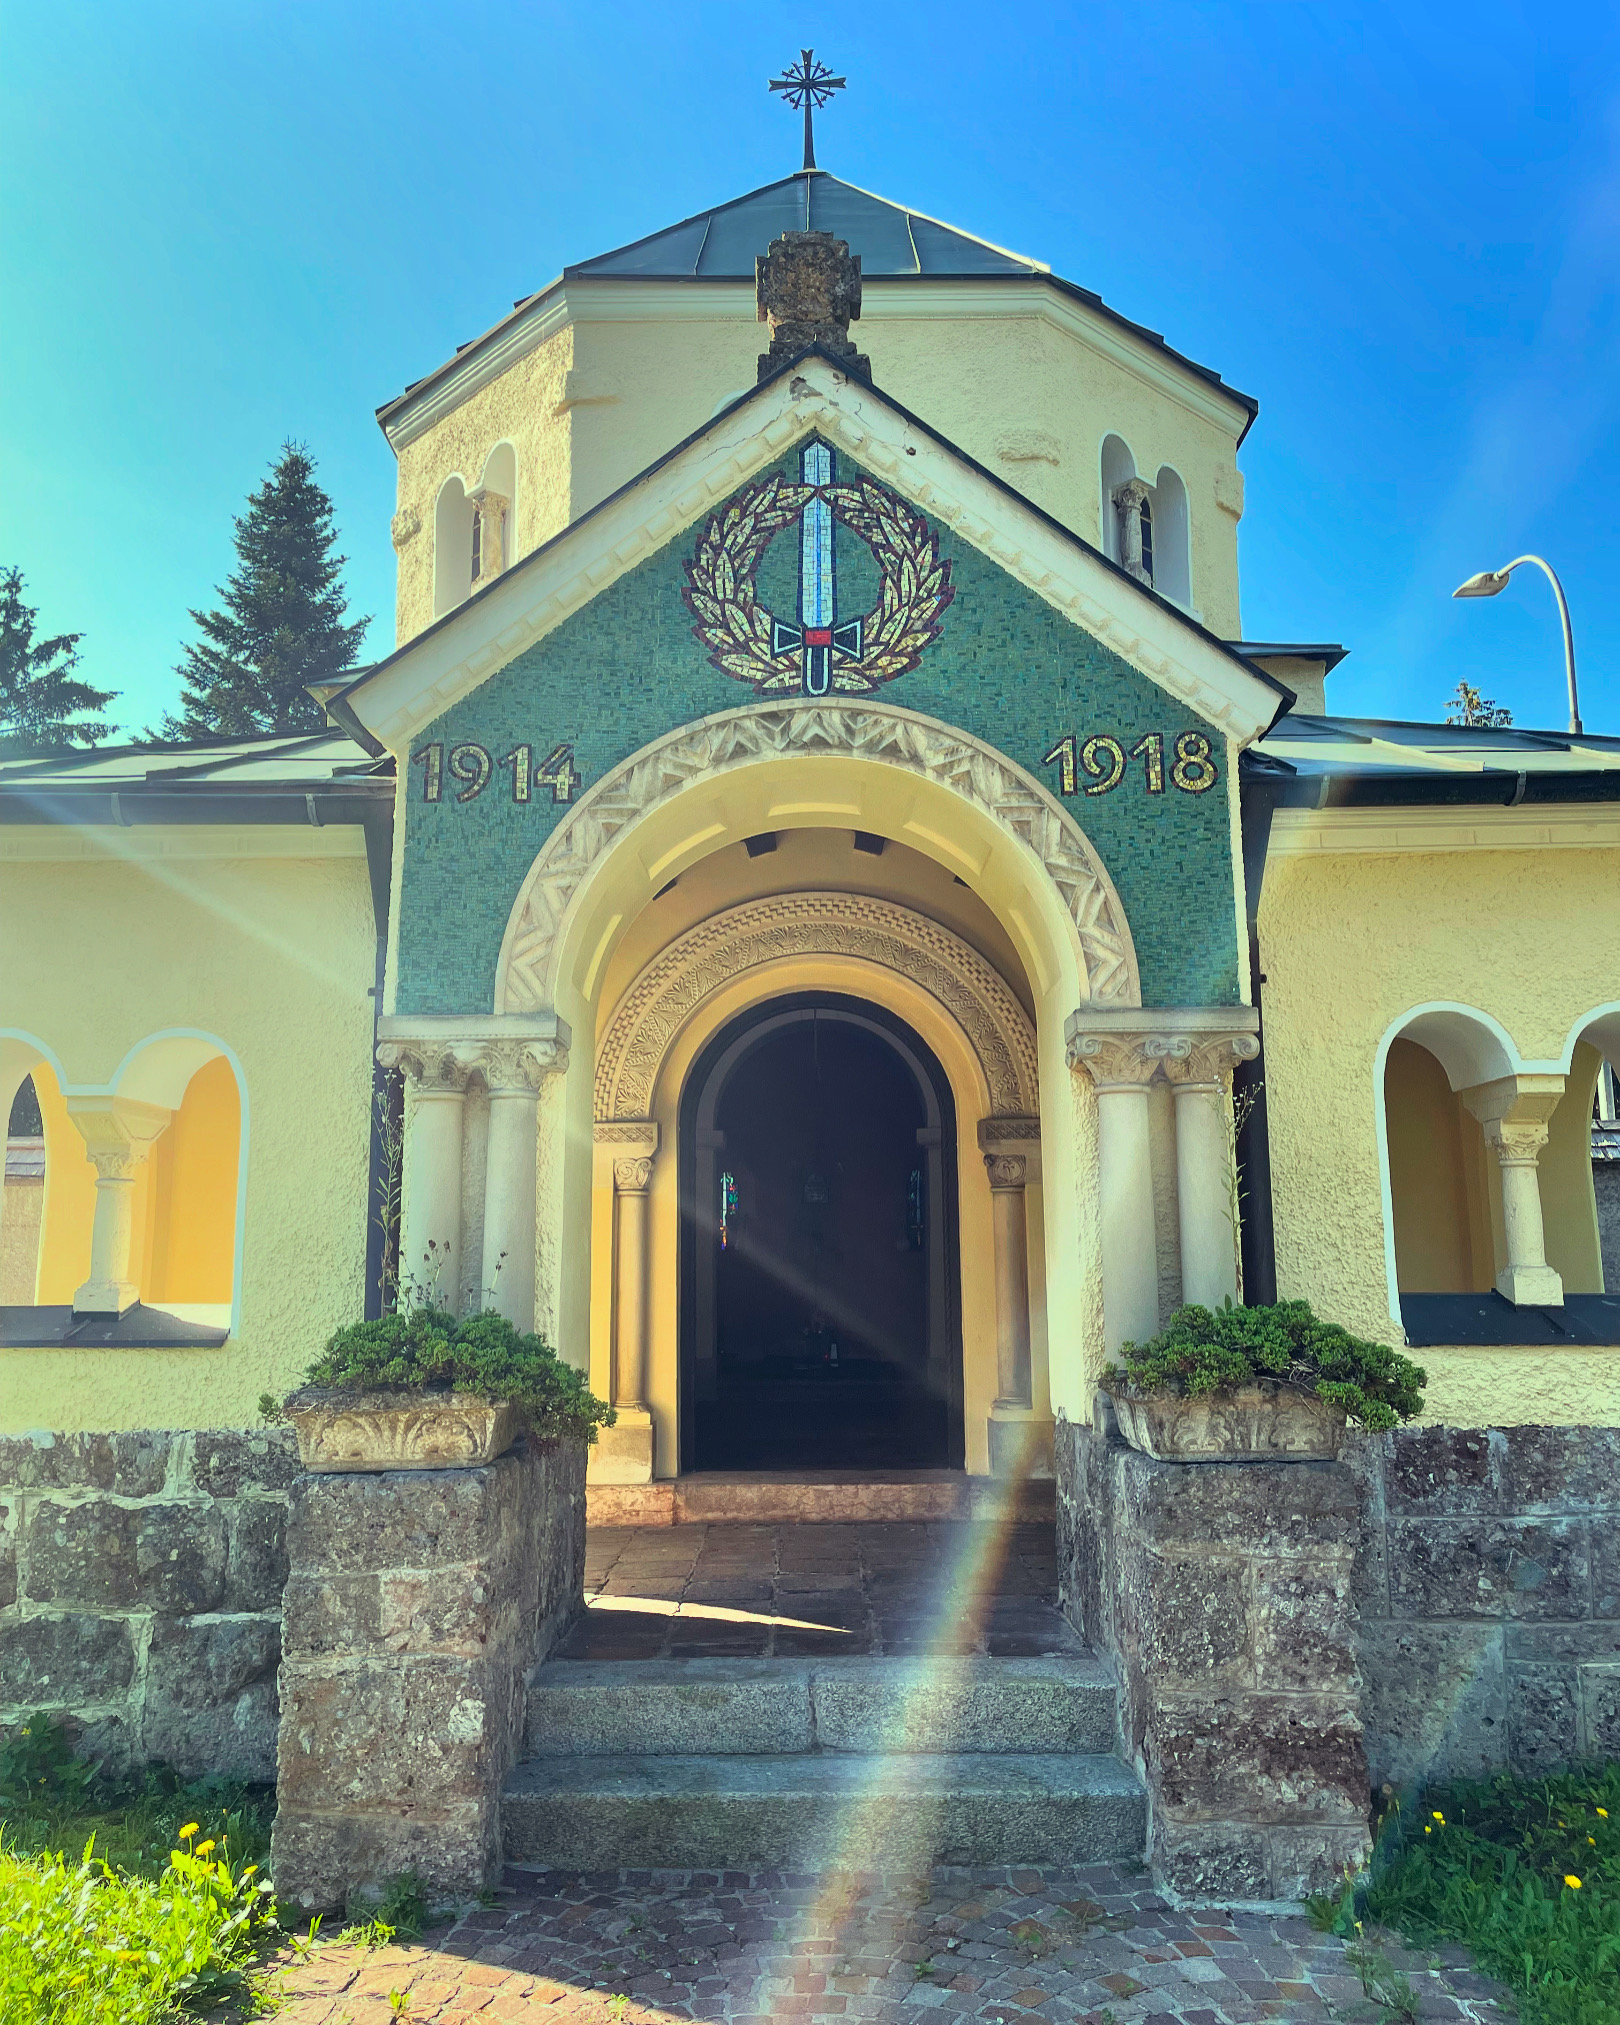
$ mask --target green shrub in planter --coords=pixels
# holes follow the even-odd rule
[[[507,1400],[520,1408],[529,1426],[540,1436],[595,1442],[597,1427],[614,1424],[615,1411],[592,1395],[582,1374],[560,1359],[540,1335],[520,1333],[509,1320],[492,1310],[459,1319],[431,1306],[415,1304],[404,1311],[339,1328],[305,1376],[307,1384],[349,1392],[448,1389],[472,1393],[492,1401]]]
[[[1318,1319],[1305,1301],[1287,1301],[1268,1306],[1240,1307],[1229,1300],[1218,1311],[1194,1304],[1181,1308],[1159,1334],[1143,1344],[1127,1343],[1103,1374],[1104,1389],[1132,1396],[1163,1394],[1197,1396],[1231,1391],[1259,1380],[1273,1380],[1341,1407],[1351,1422],[1372,1430],[1388,1429],[1421,1413],[1426,1373],[1402,1353]]]

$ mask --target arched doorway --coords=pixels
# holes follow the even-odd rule
[[[955,1106],[943,1066],[911,1027],[885,1009],[856,998],[817,992],[766,1002],[721,1029],[693,1065],[681,1101],[682,1315],[681,1451],[699,1469],[961,1467],[963,1450],[957,1284]]]

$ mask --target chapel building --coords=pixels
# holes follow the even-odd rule
[[[378,411],[398,464],[396,646],[321,698],[328,732],[28,757],[0,763],[0,1100],[12,1117],[0,1235],[0,1429],[135,1443],[147,1431],[248,1430],[339,1327],[406,1291],[539,1330],[618,1411],[589,1464],[598,1521],[669,1524],[694,1477],[928,1478],[978,1512],[1052,1510],[1074,1554],[1094,1506],[1099,1372],[1183,1305],[1299,1298],[1358,1334],[1410,1348],[1429,1373],[1425,1422],[1369,1472],[1383,1571],[1358,1602],[1374,1774],[1530,1752],[1589,1746],[1620,1605],[1608,1471],[1620,1434],[1620,1126],[1620,738],[1348,719],[1329,708],[1340,645],[1247,638],[1239,600],[1240,454],[1257,402],[1047,266],[811,169],[571,268]],[[1533,1608],[1501,1568],[1461,1603],[1434,1571],[1440,1550],[1494,1568],[1514,1543],[1535,1567]],[[1536,1648],[1526,1621],[1575,1632]]]

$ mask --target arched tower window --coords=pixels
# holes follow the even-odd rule
[[[1110,434],[1104,438],[1101,450],[1101,487],[1100,520],[1101,546],[1104,554],[1115,563],[1124,562],[1120,525],[1116,496],[1121,487],[1136,476],[1135,460],[1127,444],[1118,435]]]
[[[1174,468],[1161,465],[1152,496],[1152,559],[1148,567],[1152,583],[1160,593],[1190,611],[1192,605],[1188,500],[1185,485]]]
[[[38,1095],[32,1075],[24,1076],[11,1102],[3,1156],[4,1174],[0,1189],[0,1306],[34,1304],[45,1188],[45,1136]]]
[[[434,617],[442,616],[466,600],[472,587],[471,552],[479,520],[461,477],[453,475],[442,484],[435,507],[434,583]]]

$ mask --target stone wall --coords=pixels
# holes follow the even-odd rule
[[[582,1443],[548,1444],[530,1439],[491,1463],[456,1468],[307,1474],[293,1485],[281,1689],[283,1704],[273,1862],[282,1899],[312,1910],[335,1906],[405,1870],[416,1870],[433,1893],[477,1892],[499,1869],[499,1794],[521,1744],[528,1673],[582,1606],[586,1455]]]
[[[1604,1287],[1609,1292],[1620,1292],[1620,1161],[1607,1160],[1593,1162],[1593,1180]]]
[[[0,1439],[0,1732],[41,1708],[70,1714],[81,1725],[87,1746],[114,1768],[162,1760],[189,1777],[214,1773],[267,1781],[275,1776],[281,1595],[286,1574],[285,1530],[288,1492],[297,1468],[292,1439],[285,1431],[136,1432]]]
[[[1143,1777],[1151,1798],[1150,1855],[1160,1883],[1185,1896],[1249,1900],[1293,1898],[1333,1885],[1368,1849],[1370,1790],[1357,1695],[1353,1586],[1361,1513],[1355,1473],[1340,1462],[1161,1464],[1131,1449],[1117,1436],[1062,1423],[1058,1427],[1058,1555],[1064,1607],[1083,1634],[1119,1666],[1124,1754]]]
[[[1434,1426],[1354,1439],[1346,1452],[1363,1485],[1364,1539],[1358,1581],[1363,1704],[1371,1778],[1396,1784],[1507,1768],[1531,1774],[1597,1756],[1620,1757],[1620,1428],[1536,1426],[1475,1429]]]

